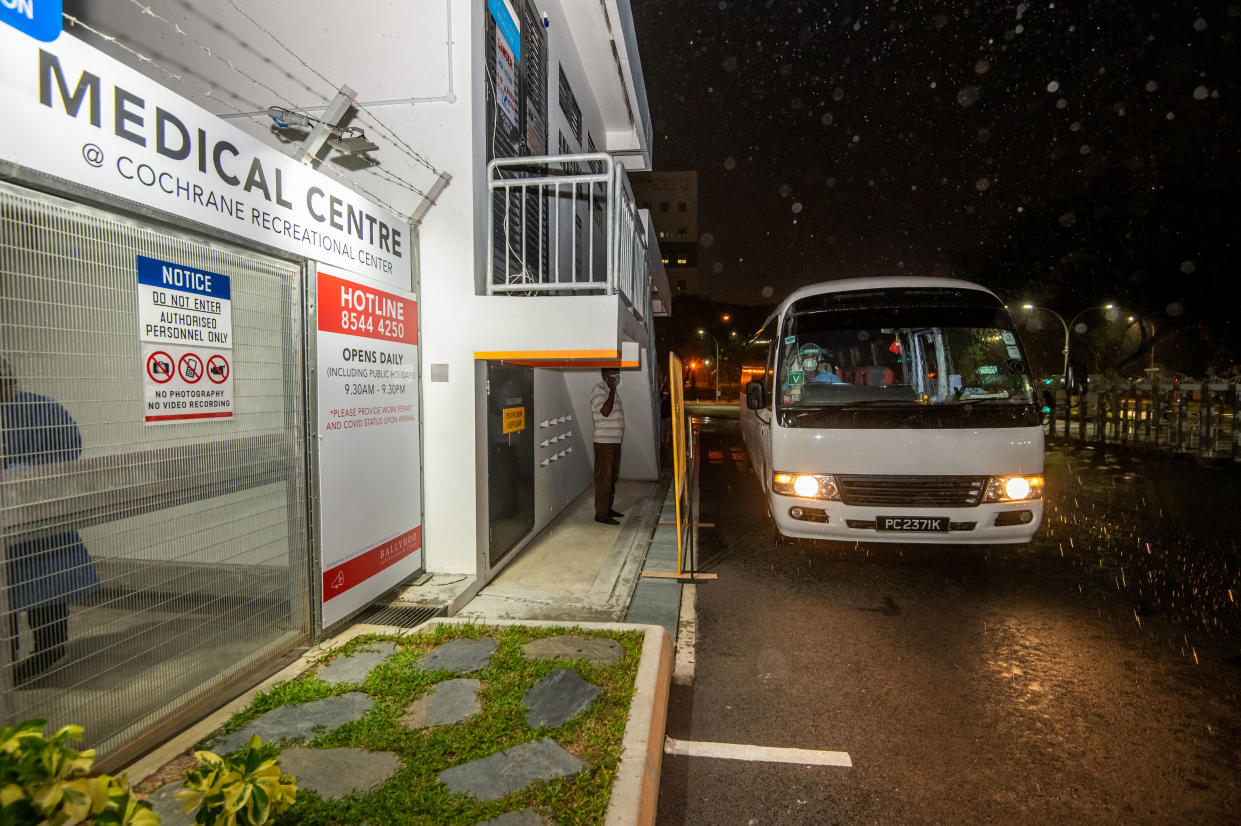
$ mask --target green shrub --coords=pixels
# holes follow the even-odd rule
[[[145,802],[133,796],[125,777],[115,778],[108,775],[89,776],[96,754],[94,749],[78,751],[69,747],[65,741],[82,739],[83,727],[71,725],[63,727],[50,740],[43,736],[45,720],[31,719],[17,726],[4,728],[0,735],[0,826],[37,823],[52,826],[72,826],[79,824],[130,826],[159,826],[159,819]]]
[[[209,751],[194,752],[200,765],[186,773],[185,787],[174,795],[182,804],[185,813],[198,809],[195,823],[207,826],[263,826],[294,803],[297,787],[293,777],[281,773],[275,759],[263,759],[260,737],[254,735],[243,752],[223,758]]]

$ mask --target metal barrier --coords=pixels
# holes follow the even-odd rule
[[[1193,456],[1205,459],[1241,462],[1241,383],[1203,382],[1148,383],[1092,384],[1087,394],[1066,397],[1062,390],[1056,393],[1048,434],[1087,442],[1105,443]]]
[[[641,319],[650,318],[650,278],[646,254],[648,243],[624,166],[605,153],[496,159],[488,164],[488,183],[491,194],[488,235],[488,259],[492,265],[487,284],[488,294],[545,295],[616,294],[623,296]]]
[[[0,349],[17,384],[4,386],[4,470],[0,472],[0,528],[6,557],[0,568],[0,634],[0,699],[5,723],[41,716],[53,727],[79,723],[106,767],[135,754],[263,666],[309,639],[311,584],[306,518],[302,268],[292,263],[0,182]],[[138,255],[230,276],[232,418],[147,424],[139,323]],[[37,454],[24,448],[57,408],[59,439],[73,448]]]

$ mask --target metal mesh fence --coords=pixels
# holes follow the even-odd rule
[[[135,741],[217,695],[221,687],[298,644],[309,634],[300,267],[214,241],[148,225],[0,182],[0,349],[8,379],[3,386],[5,467],[0,482],[5,563],[0,568],[0,634],[4,717],[9,722],[42,716],[53,726],[83,724],[87,743],[106,753]],[[233,418],[146,425],[136,263],[139,255],[231,276]]]

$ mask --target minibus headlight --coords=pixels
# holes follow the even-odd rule
[[[802,474],[780,473],[773,473],[772,482],[772,492],[782,495],[811,499],[818,499],[840,501],[839,490],[834,476],[825,474]]]
[[[816,477],[808,475],[801,475],[794,480],[793,487],[795,492],[800,496],[804,498],[812,498],[818,495],[820,489],[820,485],[819,481]]]
[[[1035,500],[1043,497],[1044,481],[1042,475],[1019,475],[1013,476],[991,477],[984,500],[989,503],[996,502],[1010,502]]]

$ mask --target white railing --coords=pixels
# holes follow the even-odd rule
[[[646,257],[648,242],[624,167],[605,153],[496,159],[488,164],[488,184],[491,197],[488,227],[488,295],[549,295],[620,294],[642,320],[650,317],[650,274]]]

